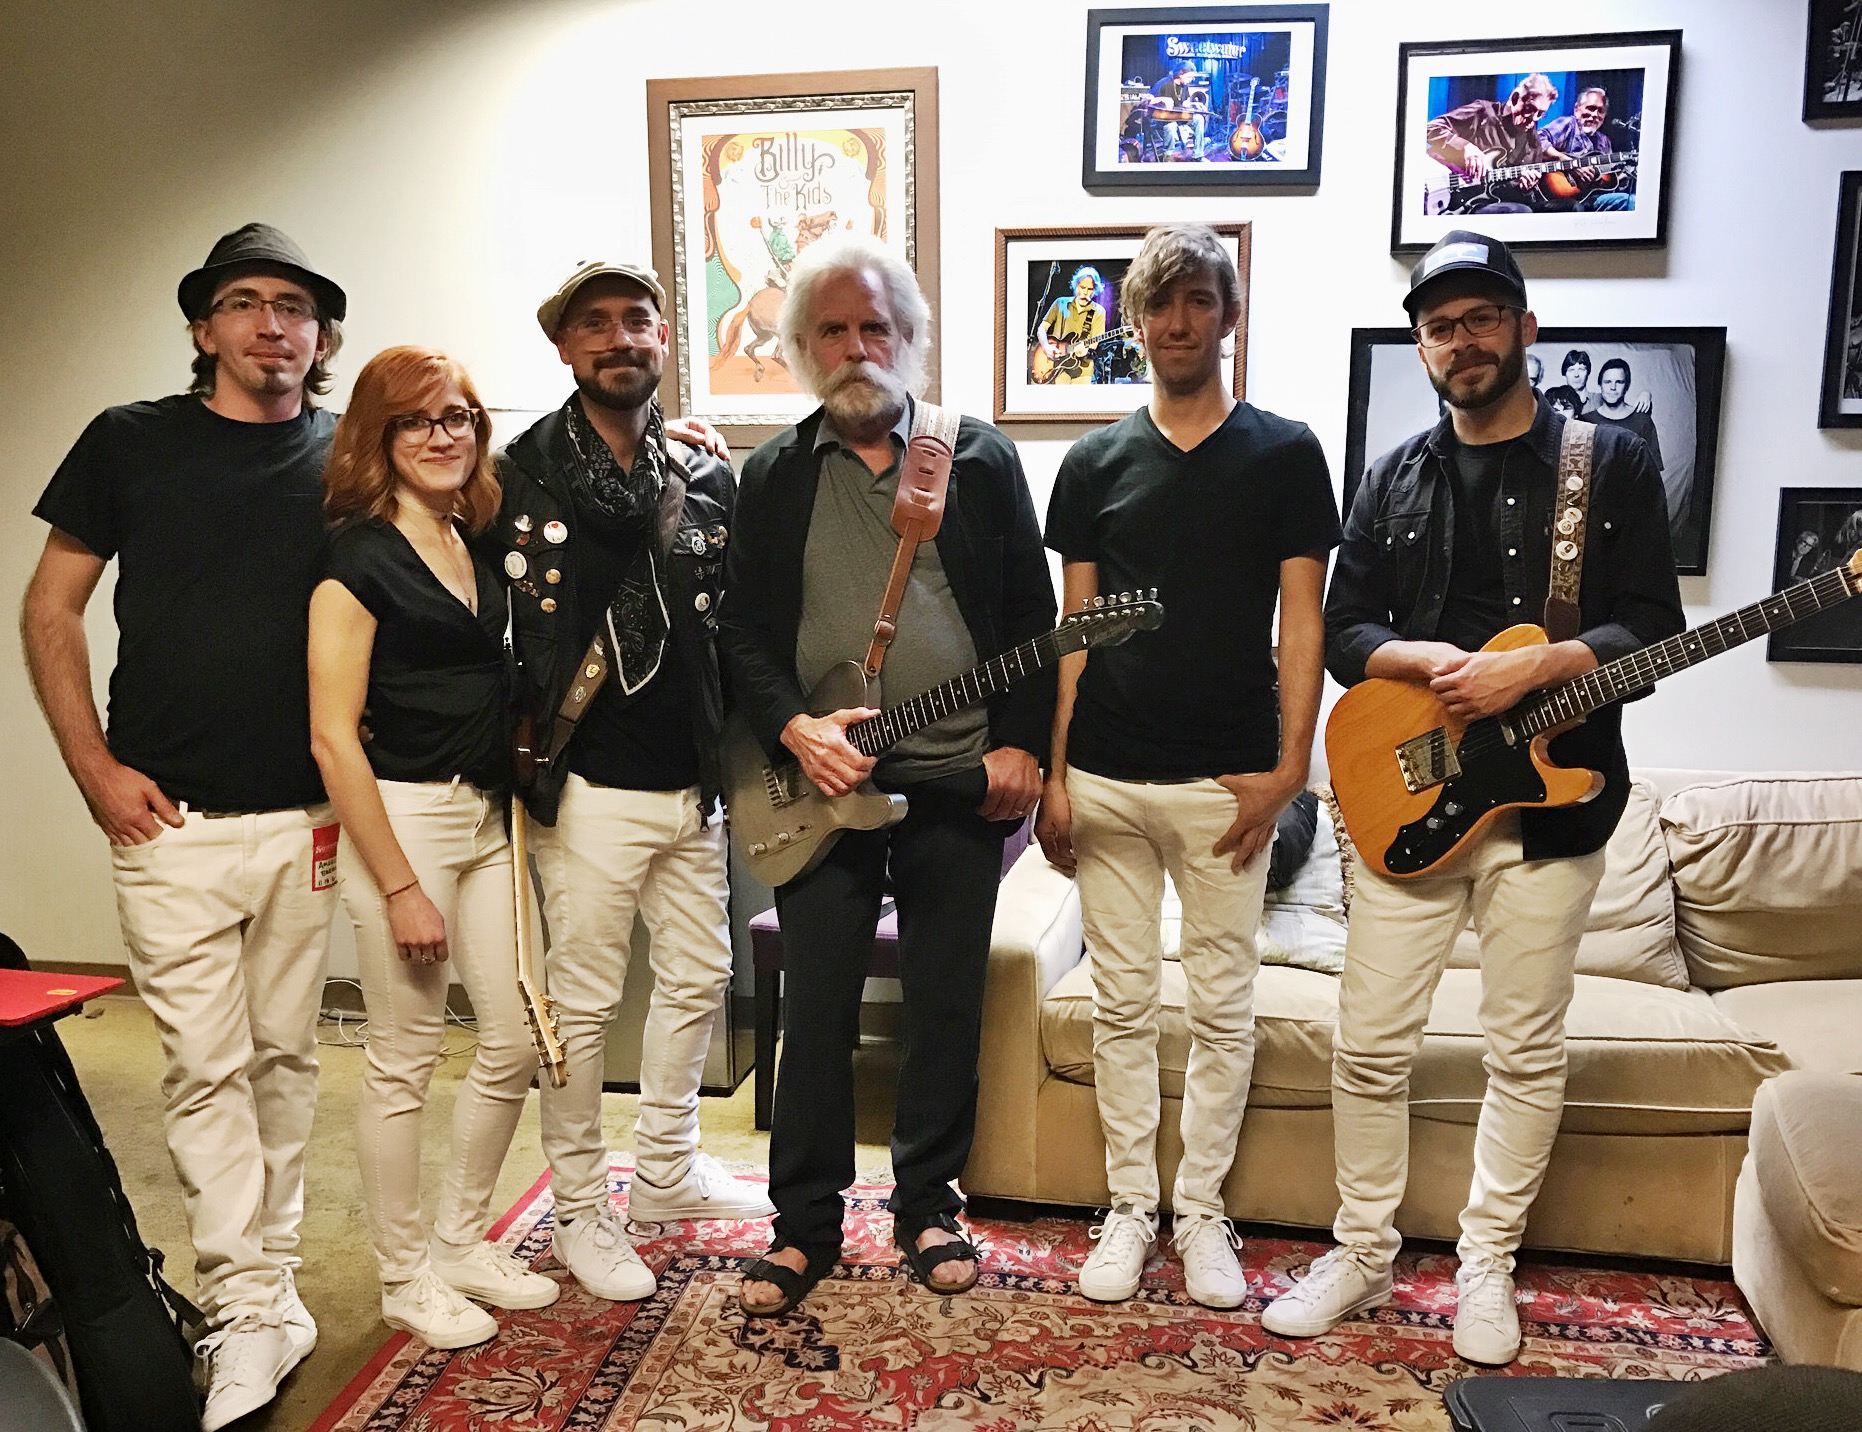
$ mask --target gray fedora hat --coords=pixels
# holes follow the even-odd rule
[[[220,280],[236,269],[251,271],[270,270],[301,283],[314,295],[322,317],[340,322],[345,317],[347,299],[342,287],[312,269],[302,249],[280,229],[255,221],[221,237],[214,245],[205,263],[182,278],[177,289],[178,303],[190,321],[203,317]]]

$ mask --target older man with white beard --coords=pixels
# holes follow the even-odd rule
[[[845,832],[820,864],[776,892],[785,945],[785,1025],[771,1140],[771,1196],[777,1208],[772,1249],[746,1271],[741,1305],[753,1317],[789,1310],[839,1261],[844,1188],[854,1180],[852,1064],[861,994],[884,889],[897,899],[904,1043],[893,1140],[895,1240],[916,1278],[941,1295],[962,1292],[975,1282],[977,1254],[954,1217],[963,1205],[952,1184],[966,1161],[973,1132],[983,983],[1004,839],[1038,798],[1055,692],[1051,678],[1030,677],[987,705],[951,715],[897,744],[876,762],[850,744],[845,728],[872,710],[810,711],[806,694],[835,665],[865,653],[898,544],[891,519],[930,341],[928,308],[907,265],[873,238],[847,235],[813,243],[792,268],[782,319],[783,348],[790,366],[823,407],[755,451],[744,467],[727,567],[719,637],[737,708],[768,753],[793,756],[823,793],[841,796],[864,780],[907,796],[908,814],[890,830]],[[961,419],[940,531],[916,550],[884,671],[890,700],[912,696],[1052,626],[1056,608],[1036,514],[1014,446],[988,423]]]

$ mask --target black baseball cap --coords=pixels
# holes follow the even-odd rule
[[[1503,291],[1523,309],[1528,306],[1523,274],[1507,247],[1498,240],[1468,230],[1452,230],[1442,236],[1412,269],[1410,287],[1403,304],[1412,322],[1428,293],[1442,279],[1452,274],[1473,274],[1485,276],[1493,286]]]
[[[292,239],[274,226],[253,222],[221,237],[214,245],[203,265],[184,276],[177,288],[177,300],[190,322],[204,316],[217,284],[235,270],[274,272],[303,284],[315,298],[322,317],[341,322],[346,315],[346,295],[340,286],[312,269],[302,249]]]

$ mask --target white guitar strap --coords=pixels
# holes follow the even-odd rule
[[[1542,622],[1550,642],[1573,640],[1581,629],[1579,598],[1591,485],[1596,425],[1581,420],[1567,419],[1563,428],[1554,507],[1552,551],[1548,593]]]

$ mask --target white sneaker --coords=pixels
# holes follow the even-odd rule
[[[1096,1246],[1081,1269],[1078,1285],[1083,1296],[1098,1301],[1121,1301],[1135,1294],[1156,1238],[1158,1223],[1156,1213],[1122,1203],[1115,1206],[1100,1225],[1089,1230]]]
[[[1186,1290],[1195,1302],[1211,1308],[1228,1309],[1239,1307],[1246,1297],[1247,1286],[1236,1255],[1243,1243],[1227,1219],[1205,1214],[1177,1218],[1174,1223],[1173,1242],[1183,1265]]]
[[[196,1344],[195,1352],[204,1369],[206,1400],[202,1418],[203,1432],[213,1432],[273,1401],[281,1378],[295,1360],[291,1339],[281,1324],[250,1318],[213,1330]]]
[[[1305,1276],[1293,1289],[1274,1300],[1264,1312],[1261,1323],[1271,1332],[1282,1337],[1316,1337],[1356,1314],[1387,1303],[1393,1294],[1393,1275],[1388,1267],[1378,1270],[1360,1259],[1350,1248],[1340,1246],[1314,1260]]]
[[[282,1325],[292,1344],[293,1354],[287,1372],[309,1355],[316,1345],[318,1332],[317,1325],[298,1293],[295,1283],[295,1270],[303,1263],[300,1258],[290,1257],[281,1261],[279,1272],[279,1290],[275,1299],[275,1306]]]
[[[1498,1367],[1516,1359],[1522,1342],[1513,1279],[1498,1260],[1484,1258],[1463,1260],[1456,1274],[1458,1297],[1452,1342],[1457,1355],[1469,1362]]]
[[[556,1302],[561,1290],[554,1280],[531,1271],[521,1260],[497,1245],[482,1241],[462,1255],[434,1238],[429,1243],[429,1262],[435,1274],[456,1291],[507,1310],[538,1309]]]
[[[619,1213],[610,1204],[597,1212],[582,1214],[567,1222],[558,1222],[553,1232],[554,1255],[589,1293],[611,1301],[632,1301],[647,1298],[656,1291],[656,1278],[635,1252]]]
[[[772,1216],[776,1210],[761,1187],[733,1177],[712,1156],[696,1152],[683,1179],[671,1187],[658,1187],[636,1172],[628,1190],[628,1218],[638,1222],[663,1222],[687,1219],[737,1221]]]
[[[391,1291],[385,1288],[382,1297],[382,1318],[391,1326],[414,1335],[435,1349],[454,1349],[488,1341],[498,1335],[498,1324],[487,1312],[477,1307],[427,1268],[412,1280]]]

